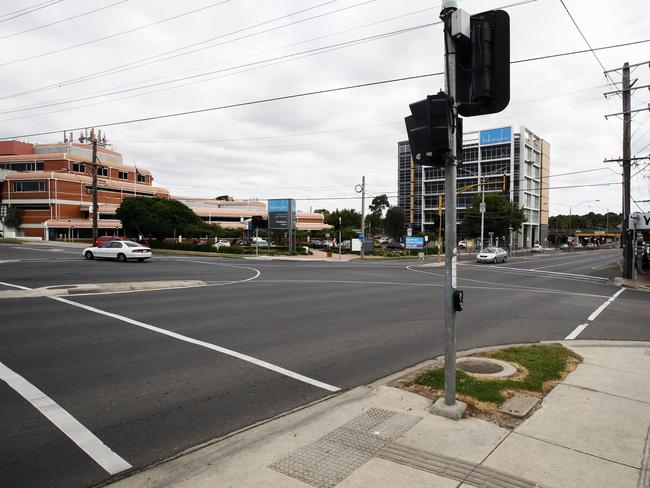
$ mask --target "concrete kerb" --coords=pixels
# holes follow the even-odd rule
[[[0,300],[6,299],[45,297],[88,294],[105,293],[114,293],[134,291],[159,290],[185,288],[207,286],[206,282],[198,280],[178,280],[174,281],[141,282],[121,283],[83,284],[60,285],[24,290],[14,290],[0,291]]]

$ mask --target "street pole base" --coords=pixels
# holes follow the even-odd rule
[[[460,420],[462,417],[467,407],[467,406],[463,401],[455,400],[455,404],[450,406],[445,403],[444,397],[437,400],[433,405],[431,409],[431,413],[440,416],[450,419],[455,420]]]

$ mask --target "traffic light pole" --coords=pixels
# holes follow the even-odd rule
[[[456,56],[453,39],[450,30],[450,16],[457,9],[455,1],[445,1],[440,16],[444,25],[446,67],[445,71],[446,89],[448,95],[452,101],[452,110],[451,125],[449,129],[450,146],[451,150],[445,164],[445,298],[444,302],[445,316],[445,373],[444,406],[439,400],[434,406],[434,411],[442,415],[454,418],[461,418],[466,407],[464,403],[456,401],[456,341],[455,326],[456,312],[454,304],[454,293],[457,285],[456,270],[456,220],[457,190],[456,186],[457,174],[457,155],[456,132],[458,115],[456,109]]]
[[[93,210],[92,221],[92,231],[93,247],[98,239],[98,212],[99,214],[98,206],[97,183],[97,139],[94,134],[94,130],[91,131],[92,137],[92,206]]]

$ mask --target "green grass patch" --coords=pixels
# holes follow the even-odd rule
[[[481,379],[457,370],[456,387],[458,394],[468,396],[480,401],[501,404],[505,399],[503,390],[523,390],[533,392],[543,392],[544,384],[549,381],[561,379],[567,367],[568,362],[573,355],[569,350],[560,345],[554,344],[544,345],[518,346],[486,354],[483,356],[516,363],[526,368],[528,372],[523,378],[515,379]],[[438,368],[418,375],[412,382],[416,384],[424,385],[437,390],[444,390],[444,369]]]

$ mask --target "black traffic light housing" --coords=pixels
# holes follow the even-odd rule
[[[453,293],[453,302],[454,310],[458,312],[463,310],[464,295],[462,290],[455,289]]]
[[[458,108],[458,113],[463,116],[476,116],[500,112],[508,106],[510,97],[510,28],[509,15],[504,10],[493,10],[470,16],[470,39],[456,39],[455,44],[457,57],[456,96],[459,103]]]
[[[252,216],[251,223],[253,228],[261,229],[262,228],[266,228],[268,224],[268,221],[261,216]]]
[[[406,117],[405,120],[411,153],[414,163],[420,165],[444,167],[446,159],[451,151],[449,134],[452,123],[452,106],[449,96],[442,91],[435,95],[429,95],[426,99],[410,104],[411,116]]]

